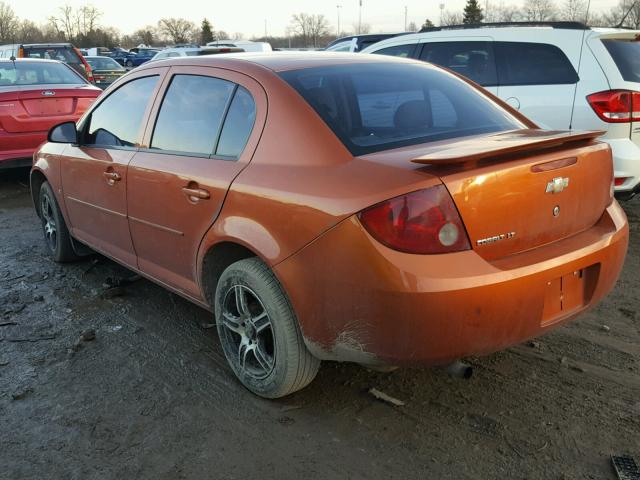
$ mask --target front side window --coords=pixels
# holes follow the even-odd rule
[[[401,45],[396,45],[385,48],[373,52],[371,53],[378,54],[406,58],[410,57],[415,47],[415,44],[405,44]]]
[[[158,80],[158,75],[134,79],[119,88],[98,105],[91,113],[84,138],[83,144],[107,147],[132,147],[136,144],[144,115]]]
[[[280,74],[313,108],[352,153],[358,155],[441,140],[525,128],[522,123],[479,91],[453,75],[425,64],[407,63],[370,63],[344,66],[336,66],[287,71]]]
[[[495,46],[499,69],[499,82],[501,86],[575,84],[578,80],[578,75],[567,57],[558,47],[548,44],[517,42],[496,42]]]
[[[221,79],[204,76],[179,74],[174,76],[163,100],[158,116],[150,145],[152,149],[206,156],[213,154],[215,145],[235,84]]]
[[[458,42],[443,42],[425,43],[420,56],[421,60],[448,68],[466,77],[483,86],[493,86],[497,84],[496,66],[491,42],[479,41],[460,41]]]

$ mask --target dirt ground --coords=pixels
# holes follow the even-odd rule
[[[631,241],[625,269],[615,290],[603,303],[573,323],[534,341],[485,358],[469,359],[475,370],[471,380],[452,379],[439,369],[410,369],[378,374],[350,364],[325,363],[312,386],[280,401],[265,401],[250,394],[238,384],[226,364],[214,330],[202,327],[213,321],[209,313],[143,279],[105,295],[106,287],[132,273],[100,256],[70,265],[56,265],[46,254],[37,217],[31,207],[25,171],[0,172],[0,478],[5,479],[329,479],[460,479],[495,478],[518,479],[615,479],[609,455],[627,453],[640,460],[640,199],[625,204],[631,224]],[[376,400],[367,392],[372,386],[407,403],[397,408]],[[87,329],[95,329],[95,340],[79,342],[79,335]]]

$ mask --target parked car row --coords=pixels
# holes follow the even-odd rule
[[[60,61],[0,59],[0,109],[0,136],[16,123],[9,139],[35,138],[57,121],[33,156],[31,193],[48,251],[56,262],[67,262],[96,251],[212,312],[225,358],[241,383],[258,395],[272,399],[296,392],[314,379],[322,360],[355,362],[375,368],[446,364],[465,356],[487,354],[545,333],[595,305],[612,289],[624,264],[629,232],[626,216],[614,197],[615,184],[610,129],[602,143],[600,127],[612,121],[629,129],[627,137],[633,141],[634,83],[614,84],[620,96],[609,102],[598,78],[614,81],[610,71],[592,71],[607,53],[620,75],[635,75],[635,39],[619,33],[554,26],[520,30],[518,44],[503,31],[445,30],[390,38],[357,54],[313,52],[209,55],[187,54],[196,47],[178,46],[179,55],[146,63],[119,78],[93,102],[100,91]],[[567,126],[543,128],[523,113],[549,115],[556,86],[572,99],[568,115],[558,98],[557,116],[569,118]],[[595,111],[599,126],[591,128],[587,115]],[[48,80],[70,84],[59,93]],[[52,65],[60,71],[28,73]],[[211,50],[241,49],[224,45]]]

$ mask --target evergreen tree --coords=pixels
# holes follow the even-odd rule
[[[468,0],[464,9],[463,24],[478,24],[483,22],[484,16],[480,7],[477,0]]]
[[[201,26],[200,39],[200,44],[205,46],[208,42],[212,42],[214,39],[211,23],[205,18],[202,22]]]
[[[431,21],[431,20],[427,18],[423,24],[422,27],[422,29],[432,28],[436,26]]]

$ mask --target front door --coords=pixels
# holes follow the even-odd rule
[[[249,162],[254,152],[266,113],[264,91],[255,81],[241,74],[208,67],[172,67],[164,82],[152,111],[144,145],[130,163],[127,190],[130,231],[141,271],[194,297],[200,297],[196,273],[196,260],[200,242],[219,214],[229,187],[235,178]]]
[[[79,128],[80,145],[68,145],[61,157],[61,171],[64,200],[73,236],[103,253],[132,266],[136,266],[136,257],[131,239],[127,217],[127,201],[126,197],[127,167],[138,147],[144,129],[144,125],[163,72],[156,70],[127,82],[104,98],[85,118]]]

